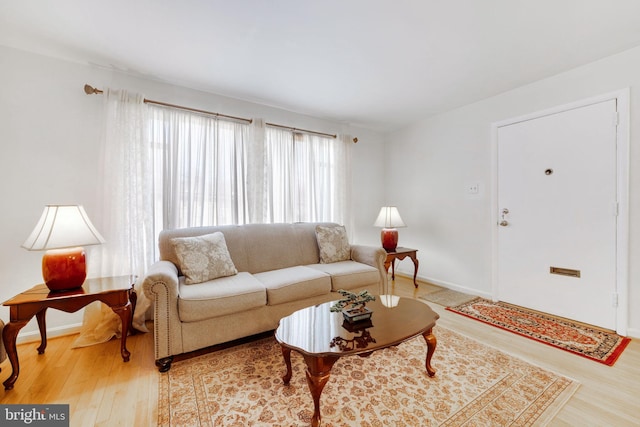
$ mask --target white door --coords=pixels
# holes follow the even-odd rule
[[[507,302],[610,329],[616,329],[616,309],[613,301],[616,291],[616,221],[617,217],[616,146],[616,100],[614,99],[504,126],[498,127],[498,206],[499,210],[498,243],[498,299]]]

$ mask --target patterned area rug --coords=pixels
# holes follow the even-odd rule
[[[471,301],[446,309],[451,311],[547,344],[610,366],[613,365],[630,341],[630,339],[611,332],[581,324],[565,319],[500,302],[495,303],[481,298],[477,298]]]
[[[433,330],[439,342],[431,363],[437,372],[435,377],[428,377],[425,368],[426,343],[421,336],[395,347],[379,351],[367,358],[347,357],[337,361],[321,397],[322,426],[329,426],[531,426],[546,425],[577,389],[578,383],[503,353],[471,339],[438,326]],[[306,382],[304,361],[298,353],[292,352],[293,377],[289,386],[284,386],[281,377],[286,370],[279,346],[272,337],[173,363],[171,370],[160,381],[159,404],[159,426],[308,426],[313,412],[313,402]]]

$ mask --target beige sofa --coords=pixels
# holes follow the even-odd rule
[[[156,364],[162,373],[170,369],[173,356],[274,329],[281,318],[307,306],[339,299],[338,289],[345,289],[354,292],[366,289],[373,294],[380,294],[387,278],[384,262],[387,254],[381,247],[349,245],[344,227],[329,223],[297,223],[293,224],[256,224],[237,226],[200,227],[162,231],[159,238],[160,260],[150,267],[142,285],[145,294],[154,302],[154,335]],[[220,231],[224,237],[223,241],[237,273],[189,285],[182,269],[189,269],[186,276],[191,277],[191,268],[185,263],[187,259],[183,246],[175,246],[180,242],[219,236]],[[333,247],[325,245],[325,235],[316,233],[343,232],[346,245],[342,260],[334,261]]]

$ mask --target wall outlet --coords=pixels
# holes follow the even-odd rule
[[[469,194],[478,194],[479,192],[479,188],[480,184],[478,183],[471,183],[473,184],[468,184],[466,187],[466,193]]]

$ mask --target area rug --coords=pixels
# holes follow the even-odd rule
[[[535,366],[437,325],[434,331],[438,341],[431,365],[437,370],[436,377],[428,377],[425,368],[426,343],[422,337],[415,338],[396,347],[377,351],[367,358],[353,356],[339,359],[333,367],[330,378],[321,396],[322,426],[542,426],[548,423],[577,389],[578,383],[567,378]],[[291,352],[293,375],[289,386],[284,386],[281,377],[286,371],[280,347],[272,337],[259,340],[182,361],[174,362],[170,371],[160,379],[158,425],[166,426],[309,426],[313,411],[313,402],[306,382],[304,361],[298,353]]]
[[[428,293],[419,297],[421,299],[441,305],[445,307],[456,306],[469,301],[473,299],[477,298],[477,296],[472,295],[449,289],[443,289],[434,292]]]
[[[607,365],[612,366],[631,340],[608,331],[578,323],[565,319],[501,302],[494,302],[481,298],[477,298],[471,301],[446,309],[474,319],[567,351]]]

